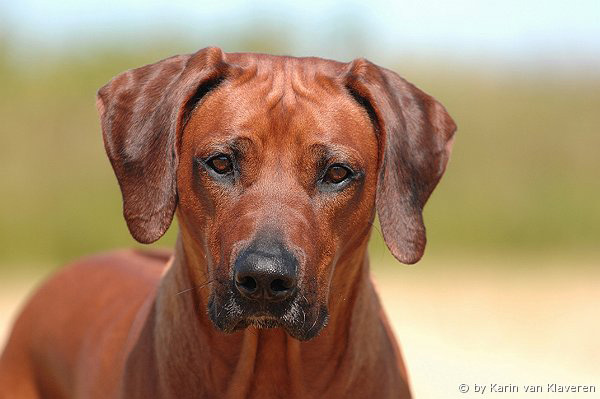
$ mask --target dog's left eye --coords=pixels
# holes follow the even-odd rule
[[[329,167],[326,172],[323,178],[323,182],[328,183],[337,184],[341,183],[351,177],[353,173],[349,168],[340,164],[334,164]]]
[[[209,159],[206,163],[212,170],[221,175],[229,174],[233,169],[233,165],[231,160],[228,156],[223,154],[219,154]]]

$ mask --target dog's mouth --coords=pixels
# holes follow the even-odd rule
[[[261,303],[240,301],[236,296],[230,295],[226,298],[220,298],[213,294],[208,306],[208,314],[215,327],[226,334],[250,327],[261,329],[270,328],[282,328],[293,338],[303,341],[309,340],[317,336],[328,323],[328,311],[326,306],[315,303],[311,304],[301,295],[287,301],[267,306]]]
[[[246,317],[242,318],[235,326],[234,330],[238,330],[243,329],[250,326],[261,329],[266,328],[275,328],[282,327],[280,319],[267,313],[262,313],[256,314]]]

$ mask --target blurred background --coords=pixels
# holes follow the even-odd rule
[[[449,169],[425,209],[429,248],[418,266],[397,265],[387,253],[378,230],[372,231],[371,256],[373,267],[385,303],[406,356],[417,398],[464,397],[474,395],[458,393],[458,384],[520,383],[596,384],[600,393],[600,247],[600,3],[594,0],[556,1],[452,1],[427,0],[402,2],[276,1],[71,1],[21,0],[0,5],[0,347],[15,313],[34,284],[65,263],[85,254],[114,248],[138,246],[129,235],[121,213],[120,191],[104,152],[95,104],[95,91],[119,72],[179,53],[189,53],[212,44],[228,51],[251,51],[300,56],[314,55],[348,61],[361,56],[394,70],[442,102],[459,126]],[[176,236],[176,225],[155,245],[171,247]]]

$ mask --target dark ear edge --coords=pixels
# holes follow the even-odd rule
[[[379,172],[376,205],[384,240],[390,251],[401,263],[414,264],[422,257],[426,243],[426,233],[421,210],[444,172],[451,150],[456,125],[440,103],[391,71],[377,66],[364,59],[358,59],[349,64],[345,76],[345,85],[350,94],[367,112],[375,127],[379,145]]]
[[[177,150],[183,129],[194,109],[203,97],[218,86],[226,78],[227,68],[222,51],[217,48],[205,48],[192,55],[176,56],[149,65],[124,72],[113,79],[98,91],[96,105],[100,116],[106,152],[110,160],[122,192],[124,216],[131,235],[140,243],[151,243],[159,239],[171,224],[177,204],[176,171],[178,160]]]
[[[220,74],[204,82],[198,86],[194,95],[189,98],[184,107],[184,111],[182,117],[182,121],[180,129],[179,136],[181,136],[181,133],[187,124],[192,114],[196,107],[200,104],[202,99],[208,94],[214,90],[221,85],[226,78],[227,72],[223,70]]]

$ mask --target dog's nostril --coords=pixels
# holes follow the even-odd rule
[[[249,276],[245,276],[247,277],[242,277],[240,280],[236,279],[239,286],[247,290],[247,291],[254,291],[257,287],[257,283],[256,281],[253,277]]]
[[[291,288],[291,284],[281,279],[276,279],[271,282],[270,287],[273,292],[280,292],[289,290]]]

